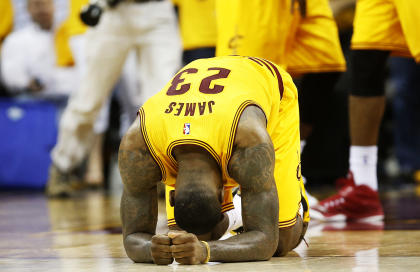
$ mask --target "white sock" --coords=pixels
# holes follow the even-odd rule
[[[230,210],[226,212],[227,215],[229,220],[229,224],[228,228],[225,233],[219,240],[225,240],[233,236],[234,235],[230,232],[237,229],[243,225],[242,217],[241,198],[242,197],[237,194],[236,194],[233,199],[234,209]]]
[[[378,146],[350,146],[350,159],[349,161],[350,165],[350,169],[353,173],[354,179],[356,185],[366,185],[373,189],[373,190],[377,191],[378,187],[377,174],[377,156]]]
[[[231,210],[226,212],[227,216],[228,214],[229,221],[229,225],[227,231],[227,232],[231,232],[229,231],[234,230],[242,226],[243,225],[242,220],[242,214],[241,201],[241,197],[237,194],[236,194],[233,199],[234,209]]]

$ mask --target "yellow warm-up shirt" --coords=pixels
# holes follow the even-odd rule
[[[306,0],[307,13],[305,17],[300,16],[298,1],[282,0],[248,1],[232,0],[216,0],[217,36],[216,56],[236,54],[241,55],[249,55],[267,59],[279,65],[290,73],[295,74],[344,71],[346,67],[338,36],[338,31],[328,0]]]
[[[79,35],[84,33],[87,29],[87,26],[81,21],[80,16],[80,12],[83,6],[88,4],[89,0],[69,0],[69,14],[67,18],[59,27],[56,32],[55,37],[55,45],[57,60],[57,65],[62,66],[70,66],[74,64],[74,60],[69,43],[70,38],[75,35]]]
[[[420,2],[417,0],[358,0],[356,6],[356,10],[354,22],[354,31],[351,44],[352,49],[357,50],[383,50],[390,51],[395,55],[410,57],[414,58],[417,63],[420,63],[420,38],[418,29],[420,24]]]
[[[215,47],[216,43],[216,35],[217,37],[216,29],[215,6],[215,0],[171,0],[178,7],[179,13],[179,22],[184,51],[187,50],[205,47]]]
[[[0,1],[0,46],[5,37],[10,33],[13,27],[13,8],[11,0],[4,0]]]
[[[222,172],[224,187],[228,190],[239,185],[229,176],[228,165],[232,153],[236,130],[242,112],[248,105],[255,105],[262,109],[267,119],[267,130],[273,142],[276,157],[275,176],[279,199],[279,227],[286,227],[296,223],[296,216],[302,199],[303,189],[300,172],[300,150],[299,119],[297,90],[290,76],[275,64],[262,59],[238,56],[226,56],[214,58],[197,60],[184,67],[174,77],[160,92],[148,100],[139,111],[141,119],[141,131],[151,153],[161,169],[163,182],[170,187],[176,187],[177,163],[172,154],[173,148],[178,145],[193,144],[205,148],[218,163]],[[225,194],[225,201],[222,207],[223,212],[232,207],[230,194]],[[175,224],[171,205],[167,209],[169,224]],[[309,220],[307,214],[305,220]]]

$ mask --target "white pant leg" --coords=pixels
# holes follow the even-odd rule
[[[130,10],[130,13],[137,9],[142,15],[136,18],[132,17],[131,25],[142,35],[137,35],[136,38],[138,62],[138,71],[141,93],[138,101],[142,104],[149,98],[158,92],[170,79],[181,66],[182,60],[182,46],[178,28],[177,21],[172,4],[168,1],[164,1],[156,2],[152,1],[147,3],[137,4],[137,8]]]
[[[82,34],[74,36],[70,39],[70,45],[71,49],[76,65],[78,71],[80,75],[84,75],[86,70],[86,58],[85,54],[86,42],[86,35]],[[110,104],[111,100],[112,99],[108,98],[103,105],[100,111],[96,120],[95,121],[93,129],[95,134],[100,134],[104,133],[107,129],[109,124]]]
[[[58,142],[52,152],[53,163],[64,172],[72,169],[78,165],[83,159],[92,145],[92,127],[100,109],[109,96],[111,91],[120,75],[121,70],[130,47],[133,45],[133,34],[126,25],[127,23],[118,5],[116,9],[108,10],[102,15],[99,25],[94,28],[86,34],[86,70],[84,74],[79,88],[70,98],[69,104],[64,113],[60,122]]]
[[[131,50],[126,59],[124,66],[118,86],[117,95],[118,100],[121,106],[120,127],[120,135],[123,136],[136,117],[138,110],[141,105],[140,101],[136,101],[140,98],[140,88],[137,75],[137,56],[135,50]]]

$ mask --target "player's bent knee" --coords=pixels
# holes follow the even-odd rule
[[[295,225],[287,228],[283,228],[279,229],[279,239],[276,252],[273,256],[277,257],[281,257],[287,255],[289,251],[290,251],[297,247],[303,239],[307,229],[309,223],[303,221],[301,217],[297,215],[297,220]]]
[[[350,92],[351,95],[356,96],[371,97],[384,95],[384,84],[386,75],[385,71],[387,58],[388,60],[389,51],[371,50],[353,50],[351,54],[350,68],[351,82],[352,82]]]
[[[286,250],[286,245],[284,243],[280,243],[280,241],[276,251],[274,255],[274,257],[282,257],[287,255],[287,253],[291,250],[287,249]]]

